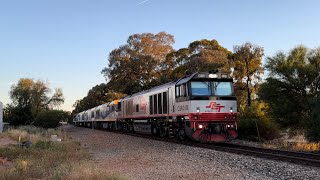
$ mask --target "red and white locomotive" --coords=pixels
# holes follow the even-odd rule
[[[110,102],[77,114],[74,119],[75,125],[97,128],[101,128],[151,134],[164,137],[177,137],[181,139],[188,137],[197,141],[206,142],[223,142],[237,137],[237,104],[233,86],[233,80],[228,74],[219,72],[210,72],[208,73],[195,73],[175,81],[155,87],[151,89],[134,94],[121,99]]]

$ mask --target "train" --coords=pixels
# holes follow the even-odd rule
[[[229,141],[236,138],[238,134],[237,127],[237,100],[234,92],[233,79],[229,74],[218,71],[210,71],[208,72],[199,72],[188,75],[175,81],[160,85],[144,91],[139,92],[87,110],[79,113],[74,116],[73,122],[77,126],[115,130],[138,133],[148,134],[162,137],[184,139],[189,138],[196,141],[212,143]]]

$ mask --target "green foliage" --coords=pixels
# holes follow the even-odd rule
[[[6,106],[5,111],[5,117],[6,121],[13,125],[30,124],[32,123],[34,118],[38,115],[39,112],[47,110],[51,108],[56,107],[63,103],[64,99],[63,94],[61,89],[55,89],[55,92],[50,96],[52,90],[50,89],[48,84],[40,80],[34,81],[33,79],[25,78],[21,78],[18,83],[11,87],[10,95],[12,102],[12,104]]]
[[[268,106],[267,104],[263,102],[253,101],[251,106],[247,106],[245,107],[243,112],[240,112],[238,129],[239,133],[239,138],[244,139],[258,141],[259,139],[258,132],[259,130],[259,134],[262,141],[267,140],[271,140],[280,137],[279,130],[277,126],[268,115]],[[257,128],[258,126],[258,130],[257,132]]]
[[[123,45],[118,48],[113,50],[109,55],[109,65],[102,70],[102,74],[106,77],[106,79],[110,80],[108,84],[114,91],[119,92],[126,94],[132,94],[149,88],[156,84],[154,81],[158,80],[161,74],[161,68],[160,66],[164,60],[167,54],[173,51],[171,44],[175,43],[174,42],[174,37],[171,35],[164,32],[161,32],[157,34],[147,33],[135,34],[128,37],[127,44]]]
[[[102,83],[102,84],[94,86],[93,88],[88,91],[87,96],[80,100],[76,101],[74,105],[72,106],[75,108],[72,113],[73,114],[75,114],[83,111],[100,105],[105,103],[113,101],[113,100],[122,98],[124,95],[124,94],[113,92],[108,85],[104,83]]]
[[[54,128],[58,126],[60,121],[66,121],[70,115],[68,114],[70,113],[60,110],[51,110],[47,111],[44,111],[39,113],[35,119],[34,124],[34,125],[39,126],[45,128]]]
[[[313,111],[312,111],[310,123],[309,121],[306,126],[306,130],[305,135],[308,140],[312,142],[320,142],[320,97],[317,97],[312,103],[313,107]]]
[[[32,146],[32,148],[39,149],[43,149],[41,150],[45,149],[49,149],[53,147],[53,146],[52,142],[48,141],[43,141],[41,140],[39,141]]]
[[[14,85],[11,87],[10,96],[14,106],[22,107],[23,108],[30,107],[32,111],[32,113],[36,115],[39,112],[46,109],[49,109],[50,107],[57,106],[64,102],[63,94],[61,89],[55,89],[55,93],[50,97],[49,94],[51,93],[51,89],[50,89],[48,84],[40,80],[35,81],[32,79],[27,78],[23,78],[19,80],[18,84]]]
[[[11,105],[7,105],[4,109],[4,121],[9,123],[14,126],[29,124],[33,121],[33,117],[32,113],[31,108],[30,106],[26,107],[16,106]]]
[[[243,112],[247,105],[247,101],[248,97],[247,99],[246,84],[242,82],[239,82],[239,81],[234,83],[234,88],[235,94],[237,98],[237,102],[238,110],[239,112]]]
[[[270,73],[270,77],[266,79],[266,83],[262,84],[258,96],[270,105],[272,115],[277,122],[284,127],[290,127],[296,129],[303,129],[311,120],[311,113],[314,108],[312,102],[313,98],[316,97],[320,89],[320,49],[310,50],[303,46],[300,46],[295,48],[287,54],[281,52],[272,57],[268,57],[266,67]]]
[[[263,48],[252,44],[248,42],[240,46],[235,46],[234,49],[234,53],[232,56],[233,61],[232,64],[234,68],[233,76],[237,82],[238,88],[235,89],[238,91],[245,91],[246,93],[246,105],[249,106],[251,105],[252,96],[256,91],[258,87],[258,82],[260,81],[260,77],[263,72],[262,63],[262,58],[264,54],[264,49]],[[235,92],[239,95],[243,95],[243,93],[239,92]],[[240,106],[241,106],[245,103],[244,102],[240,102]]]
[[[182,48],[176,51],[167,54],[166,59],[162,65],[163,67],[163,76],[167,78],[167,81],[172,81],[185,76],[186,70],[190,73],[201,72],[206,72],[210,70],[220,69],[227,72],[230,70],[230,63],[229,58],[232,53],[223,47],[215,40],[210,40],[204,39],[197,41],[191,42],[187,48]]]

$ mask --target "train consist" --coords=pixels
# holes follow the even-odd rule
[[[176,137],[180,139],[184,139],[188,137],[194,140],[204,142],[222,142],[233,139],[237,137],[237,104],[233,86],[233,79],[226,73],[215,71],[216,72],[197,73],[187,76],[176,81],[161,85],[148,90],[137,93],[118,100],[110,102],[77,114],[74,118],[74,125],[96,128],[103,128],[107,129],[150,134],[163,137]]]

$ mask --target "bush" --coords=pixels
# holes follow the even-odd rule
[[[257,129],[258,128],[261,140],[263,141],[268,140],[272,140],[280,137],[279,129],[276,123],[272,121],[272,120],[268,115],[267,113],[268,107],[266,103],[257,101],[254,101],[250,107],[245,107],[243,112],[240,112],[238,129],[239,133],[239,138],[242,139],[257,141],[259,140]]]
[[[14,126],[30,124],[32,121],[33,117],[31,112],[31,108],[29,107],[23,107],[25,108],[19,107],[15,107],[8,105],[7,105],[4,110],[4,122],[7,122]]]
[[[54,128],[58,126],[60,121],[65,120],[69,117],[69,114],[67,112],[59,110],[49,110],[51,111],[46,111],[40,112],[37,116],[34,121],[34,125],[39,126],[45,128]]]
[[[310,122],[306,124],[305,131],[305,136],[309,141],[314,142],[320,142],[320,106],[320,97],[319,97],[315,99],[313,103],[310,103],[313,105],[311,105],[313,110],[312,111]]]

